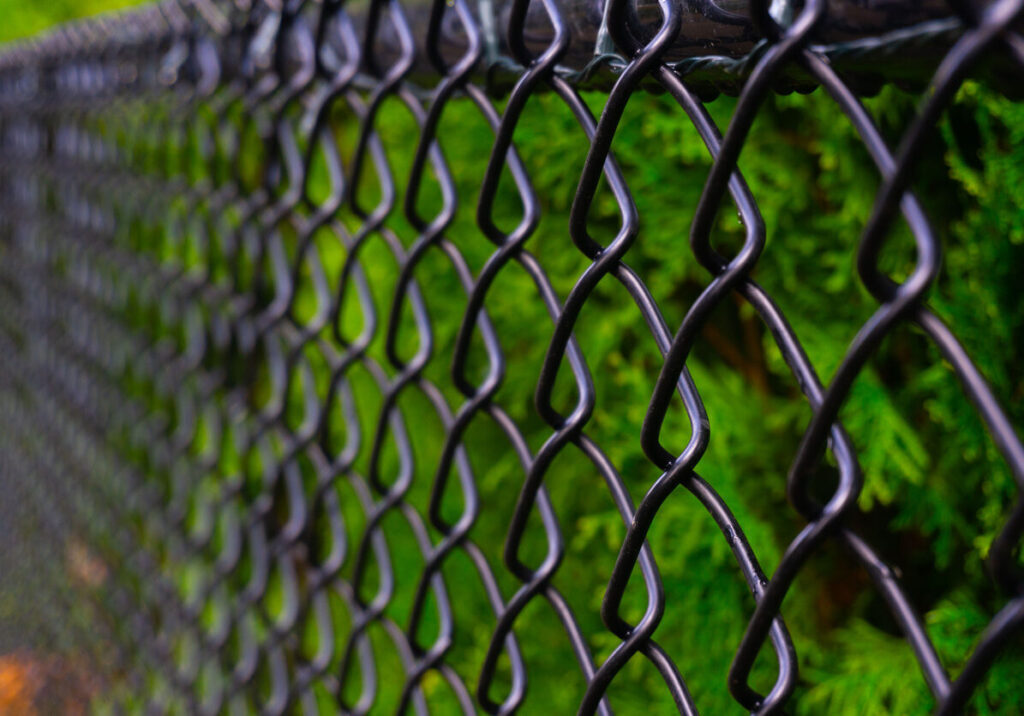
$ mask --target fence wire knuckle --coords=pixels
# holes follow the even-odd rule
[[[882,17],[845,0],[737,4],[607,1],[587,10],[562,0],[233,0],[167,0],[141,9],[73,24],[0,52],[0,483],[11,514],[31,525],[32,597],[59,639],[87,645],[107,672],[120,675],[120,699],[161,712],[321,713],[328,702],[341,713],[524,713],[531,678],[551,678],[527,656],[540,612],[559,629],[575,660],[557,666],[579,680],[578,713],[611,715],[626,667],[653,669],[680,714],[699,713],[685,677],[702,646],[658,627],[675,607],[650,537],[668,500],[694,500],[714,522],[752,599],[730,670],[719,681],[743,711],[779,715],[796,703],[801,645],[787,627],[782,607],[810,560],[837,544],[859,565],[910,647],[940,715],[960,713],[1024,622],[1024,579],[1017,554],[1024,529],[1024,447],[1000,401],[953,331],[927,302],[943,260],[940,240],[912,183],[928,138],[966,79],[985,60],[1019,82],[1024,75],[1023,0],[926,2]],[[989,549],[989,573],[1001,599],[958,676],[947,670],[900,574],[852,520],[865,480],[854,439],[840,420],[855,383],[889,335],[912,324],[952,369],[1019,491]],[[875,305],[829,378],[821,377],[777,299],[754,278],[770,232],[740,165],[741,151],[772,92],[819,87],[845,116],[878,172],[879,185],[855,255],[856,274]],[[769,572],[703,459],[715,439],[704,398],[717,388],[693,377],[690,359],[720,307],[740,303],[750,310],[781,357],[810,416],[786,474],[758,476],[784,487],[799,527]],[[665,301],[628,262],[642,237],[642,211],[614,147],[632,96],[660,92],[705,145],[710,168],[695,206],[679,206],[691,223],[666,262],[694,262],[707,279],[674,326],[662,314]],[[659,476],[640,487],[594,428],[605,414],[582,327],[612,295],[635,306],[637,330],[660,354],[648,395],[629,396],[646,411],[628,440]],[[598,599],[572,593],[570,553],[575,536],[554,483],[568,479],[605,496],[620,521]],[[567,164],[568,222],[552,230],[523,133],[553,131],[530,106],[542,94],[564,104],[586,156],[579,168]],[[886,139],[860,98],[879,83],[864,57],[883,64],[904,48],[933,48],[916,115],[895,142]],[[445,150],[459,141],[445,113],[469,106],[492,142],[478,177],[465,177]],[[524,385],[520,348],[493,309],[530,293],[545,316],[529,333],[543,355]],[[93,630],[65,635],[78,593],[50,588],[80,542]],[[914,242],[912,266],[897,277],[882,259],[900,222]],[[570,242],[584,267],[570,282],[545,260],[544,242]],[[513,458],[497,499],[481,436]],[[743,240],[716,246],[715,222],[729,211],[738,214]],[[706,102],[721,91],[738,97],[728,122],[716,121]],[[468,633],[473,637],[474,669],[451,656]],[[405,156],[389,149],[400,132],[416,133]],[[723,35],[711,49],[694,49],[710,26]],[[758,658],[770,663],[771,678],[751,678]],[[495,524],[504,535],[499,548],[480,531]],[[590,89],[606,91],[595,114]]]

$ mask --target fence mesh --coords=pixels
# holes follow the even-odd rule
[[[543,713],[570,706],[581,714],[670,710],[696,714],[707,688],[687,689],[708,645],[659,627],[687,591],[714,609],[703,560],[716,553],[747,591],[731,666],[711,684],[752,714],[802,711],[801,639],[790,636],[783,608],[814,560],[826,555],[861,575],[919,668],[898,678],[926,682],[938,714],[963,713],[1002,652],[1020,648],[1024,588],[1017,553],[1024,521],[1024,446],[978,368],[926,299],[940,271],[940,240],[913,188],[930,136],[968,76],[1013,88],[1024,64],[1020,0],[926,5],[950,16],[887,35],[889,73],[899,77],[900,51],[928,68],[911,121],[885,137],[857,94],[886,73],[835,68],[880,46],[876,36],[823,45],[820,30],[848,10],[842,3],[701,5],[696,15],[739,38],[731,56],[676,52],[697,11],[668,1],[640,8],[621,0],[588,11],[551,0],[509,3],[301,0],[179,1],[67,27],[0,57],[0,402],[4,593],[0,649],[61,655],[34,669],[56,673],[49,703],[91,700],[160,712]],[[975,620],[973,649],[951,670],[919,614],[922,598],[873,543],[887,536],[864,528],[862,460],[842,416],[873,409],[850,393],[888,339],[908,325],[932,346],[929,361],[953,373],[1016,483],[987,548],[992,611]],[[774,90],[815,86],[849,123],[881,178],[856,251],[856,275],[875,303],[824,382],[782,307],[787,301],[753,279],[771,232],[739,167],[752,127]],[[690,370],[724,309],[744,311],[791,377],[783,394],[803,421],[786,476],[769,471],[744,482],[745,508],[717,490],[708,403],[720,388],[714,376]],[[657,108],[703,144],[709,166],[698,199],[679,194],[683,231],[655,263],[700,265],[706,280],[686,301],[630,264],[647,231],[637,170],[665,150],[651,143],[649,157],[614,157],[630,97],[658,93]],[[610,303],[631,303],[631,322],[606,331],[650,350],[634,362],[647,382],[605,381],[602,374],[627,375],[621,364],[593,363],[595,330]],[[776,552],[735,517],[785,487],[794,527]],[[715,545],[676,564],[654,547],[696,529],[666,511],[683,502],[721,531]],[[460,137],[484,130],[490,149],[471,172],[449,158]],[[582,148],[578,156],[545,153],[544,136],[569,132]],[[609,515],[595,541],[579,508],[596,500]],[[720,89],[739,93],[729,117],[712,112],[708,100]],[[545,246],[572,242],[576,264],[546,260]],[[560,187],[568,222],[549,222],[552,185]],[[565,702],[528,701],[546,679]],[[621,412],[635,429],[620,435],[606,421]],[[939,54],[920,51],[920,36],[944,41]],[[754,393],[759,376],[737,371]],[[885,269],[891,247],[904,259]]]

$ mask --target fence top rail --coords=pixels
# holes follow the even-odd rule
[[[252,81],[261,57],[277,52],[286,56],[296,48],[270,47],[269,41],[294,45],[312,32],[313,16],[325,4],[343,6],[339,14],[346,17],[357,36],[365,39],[371,14],[380,15],[382,21],[373,23],[374,59],[383,66],[399,57],[401,40],[384,2],[317,0],[288,3],[257,3],[250,9],[248,0],[165,0],[142,8],[106,14],[64,25],[45,35],[0,47],[0,84],[22,87],[24,93],[46,89],[31,79],[41,72],[84,63],[122,63],[134,53],[163,53],[161,84],[180,77],[166,68],[197,64],[193,55],[202,49],[202,42],[218,44],[219,72]],[[923,0],[919,2],[828,0],[826,14],[813,32],[813,44],[860,95],[873,95],[887,82],[919,90],[939,61],[963,33],[964,23],[945,0]],[[617,33],[644,44],[654,36],[661,24],[661,12],[655,0],[626,0],[626,27],[609,31],[607,15],[614,0],[539,0],[529,2],[522,34],[526,51],[534,58],[555,45],[556,30],[548,11],[553,11],[569,39],[553,71],[581,88],[607,90],[627,63],[627,55],[615,40]],[[474,73],[495,95],[507,92],[525,69],[508,42],[508,30],[516,0],[475,0],[468,7],[480,37],[472,38],[445,0],[405,0],[396,6],[412,30],[415,57],[406,82],[431,86],[439,75],[438,60],[449,67],[465,57],[476,39],[480,45]],[[770,43],[751,17],[745,0],[682,0],[680,28],[663,59],[701,97],[737,93]],[[996,59],[980,70],[989,84],[1012,97],[1021,92],[1007,62]],[[773,82],[776,92],[810,91],[816,84],[795,62]],[[78,89],[91,95],[113,83],[120,87],[138,80],[114,69],[83,81]],[[796,13],[791,0],[771,2],[772,19],[784,26]],[[329,27],[322,46],[343,54],[344,44],[338,24]],[[364,85],[375,82],[373,69],[366,67]],[[295,25],[294,32],[275,32],[284,22]]]

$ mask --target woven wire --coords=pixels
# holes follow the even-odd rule
[[[427,27],[410,25],[400,0],[372,0],[357,22],[343,2],[302,0],[229,4],[194,0],[73,26],[0,59],[3,158],[0,162],[0,402],[4,515],[12,563],[29,575],[40,637],[84,644],[103,671],[125,675],[115,698],[161,710],[371,713],[385,701],[400,712],[429,713],[440,688],[456,712],[516,713],[533,675],[522,651],[524,613],[542,603],[559,619],[583,677],[579,714],[610,713],[616,678],[633,659],[649,661],[681,714],[698,713],[680,667],[659,644],[657,627],[670,609],[647,536],[664,503],[683,488],[713,517],[751,592],[750,618],[727,679],[734,700],[754,714],[781,713],[797,685],[798,654],[780,610],[803,566],[830,541],[845,546],[867,573],[912,649],[941,714],[960,713],[1024,618],[1024,586],[1015,557],[1024,523],[1024,500],[1018,499],[990,550],[991,573],[1004,598],[959,675],[949,675],[898,576],[850,523],[863,480],[855,448],[837,418],[856,379],[888,334],[914,323],[948,360],[1020,487],[1024,485],[1024,448],[976,366],[924,299],[937,274],[941,247],[909,185],[927,134],[981,56],[996,53],[1024,66],[1024,40],[1012,28],[1024,3],[950,4],[965,28],[935,69],[917,116],[893,150],[813,39],[828,4],[810,0],[782,27],[762,1],[751,2],[751,26],[763,43],[750,59],[734,114],[722,128],[663,55],[681,30],[680,6],[660,1],[661,25],[649,40],[632,35],[627,0],[609,1],[606,23],[622,63],[598,118],[559,65],[573,34],[557,2],[537,0],[553,30],[550,47],[532,54],[523,35],[529,1],[515,0],[507,18],[507,45],[521,74],[505,100],[494,100],[478,73],[492,39],[465,0],[433,3]],[[750,277],[765,246],[766,228],[737,164],[740,152],[775,78],[800,66],[845,113],[878,168],[882,183],[859,245],[856,270],[878,309],[860,329],[828,384],[823,384],[777,302]],[[702,393],[687,369],[687,358],[716,307],[739,296],[769,331],[813,414],[785,480],[790,500],[805,522],[768,577],[727,503],[697,471],[711,438]],[[710,278],[673,332],[642,277],[626,264],[641,218],[611,148],[630,96],[652,80],[678,104],[679,120],[695,126],[713,160],[690,229],[690,252]],[[585,352],[574,333],[601,283],[621,284],[663,357],[637,441],[659,474],[635,504],[623,474],[587,430],[601,410]],[[621,516],[624,531],[599,609],[615,647],[599,660],[565,592],[554,585],[567,545],[546,480],[570,450],[584,457]],[[572,202],[568,235],[588,263],[564,295],[534,252],[542,210],[514,138],[528,100],[542,90],[565,102],[589,146]],[[486,308],[509,272],[525,274],[551,319],[534,334],[547,346],[533,398],[547,438],[534,446],[506,407],[505,373],[516,366]],[[436,138],[446,105],[472,102],[495,136],[476,203],[477,236],[450,235],[461,195]],[[515,505],[482,505],[478,489],[481,461],[470,459],[475,424],[497,430],[519,461]],[[405,179],[397,180],[379,117],[388,102],[406,106],[420,136]],[[890,229],[902,217],[914,237],[913,270],[899,282],[878,268]],[[729,257],[711,245],[714,219],[731,199],[744,226],[745,242]],[[486,630],[479,673],[465,673],[448,661],[459,629]],[[614,198],[621,220],[612,240],[593,238],[588,220],[600,186]],[[430,316],[437,300],[462,313],[458,334],[441,343]],[[75,547],[92,602],[83,606],[67,583],[68,544]],[[483,521],[507,531],[503,555],[486,553],[473,535]],[[459,26],[465,53],[455,59],[440,52],[442,24]],[[442,294],[419,277],[440,256],[453,279]],[[410,82],[419,44],[438,79],[432,87]],[[751,687],[751,671],[762,650],[776,671],[766,690]],[[825,500],[813,482],[826,453],[838,475]],[[491,612],[460,625],[460,608],[472,590]],[[402,624],[393,617],[397,581],[415,582]],[[428,465],[413,444],[426,423],[439,441]],[[461,247],[486,238],[493,245],[481,266],[472,268]],[[684,406],[689,435],[664,427],[673,400]],[[394,539],[415,544],[422,558],[414,565],[394,560]],[[512,223],[495,206],[510,189],[522,211]],[[640,590],[644,607],[632,621],[623,614],[628,590]],[[452,583],[445,571],[456,560],[472,566],[467,582]],[[355,138],[347,152],[338,146],[339,115]],[[430,191],[441,197],[435,215],[420,214]],[[412,241],[398,237],[395,216],[408,225]],[[427,369],[450,366],[444,386]]]

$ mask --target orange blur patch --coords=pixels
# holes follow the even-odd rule
[[[44,680],[35,662],[28,658],[18,655],[0,656],[0,714],[13,716],[17,714],[28,716],[32,716],[38,713],[34,705],[35,694],[41,689]]]
[[[59,656],[38,656],[26,651],[0,656],[0,716],[38,716],[42,714],[61,714],[65,716],[86,716],[90,700],[99,693],[99,682],[79,658],[66,658]]]

